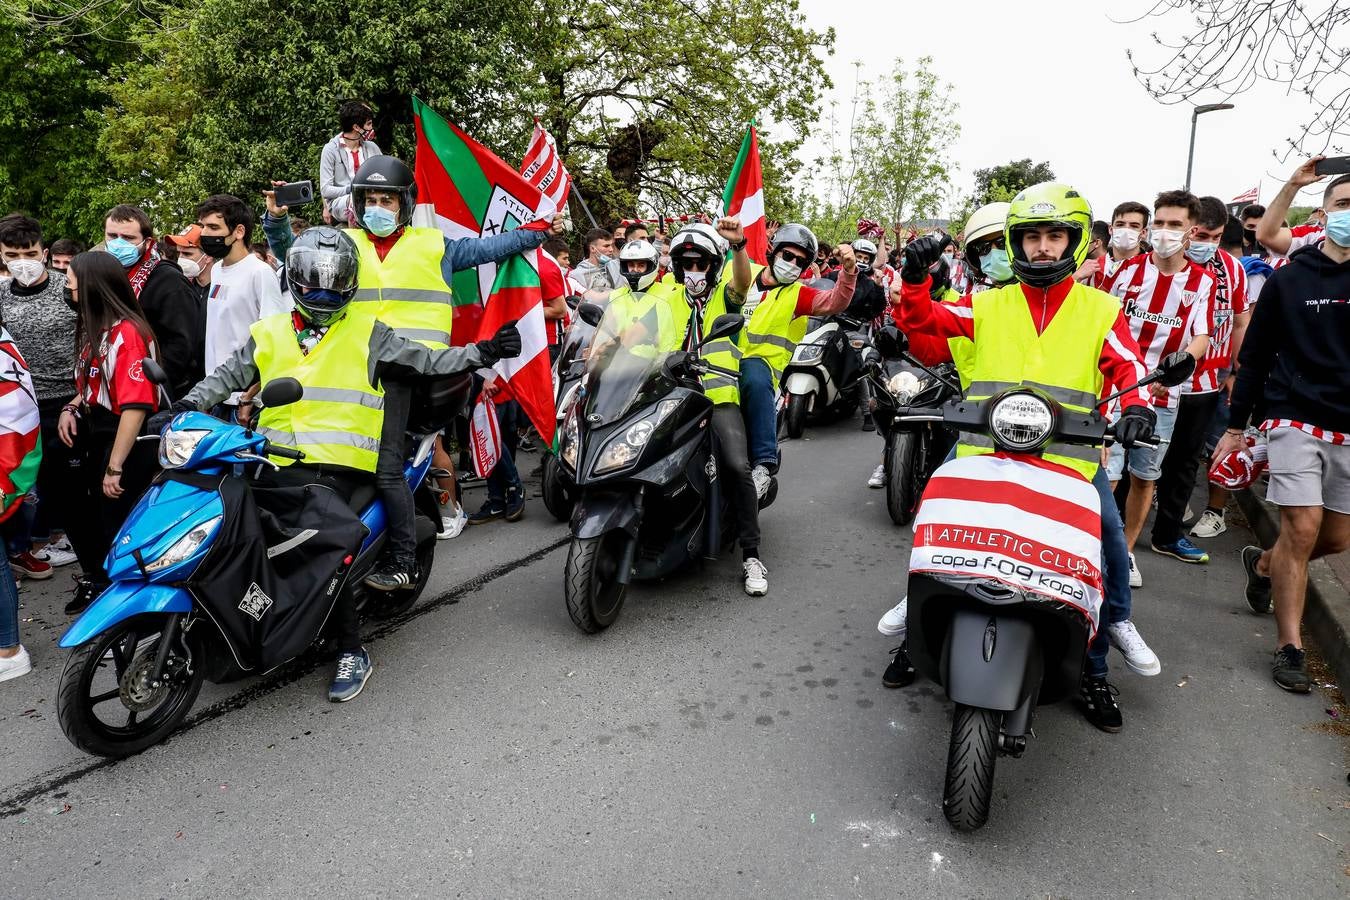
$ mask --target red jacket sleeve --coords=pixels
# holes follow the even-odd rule
[[[113,413],[119,415],[127,408],[141,408],[153,412],[157,407],[157,389],[146,378],[142,369],[142,359],[151,355],[144,338],[130,320],[122,320],[117,327],[117,353],[111,361],[110,371],[106,373]]]
[[[825,291],[804,285],[800,291],[795,311],[796,316],[822,316],[844,311],[852,298],[856,282],[856,270],[852,273],[840,268],[835,287]]]
[[[1138,346],[1122,308],[1103,343],[1099,363],[1108,392],[1140,381],[1147,373]],[[1139,388],[1122,396],[1119,400],[1121,407],[1146,406],[1150,404],[1146,388]]]

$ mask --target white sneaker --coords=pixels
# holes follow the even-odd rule
[[[895,606],[886,612],[877,624],[877,629],[882,635],[899,638],[902,643],[905,639],[907,628],[907,595]]]
[[[46,562],[53,567],[68,565],[77,561],[77,557],[75,553],[69,550],[63,550],[49,544],[39,551],[34,552],[33,557]]]
[[[460,535],[468,522],[467,516],[462,506],[457,506],[454,516],[441,516],[441,528],[436,537],[441,540],[452,539]]]
[[[67,536],[63,534],[59,540],[55,541],[49,541],[44,549],[53,549],[70,553],[74,553],[73,548]]]
[[[0,682],[20,677],[31,672],[32,668],[30,656],[26,648],[20,645],[18,652],[15,656],[7,658],[0,658]]]
[[[763,500],[767,494],[772,480],[772,476],[764,465],[757,465],[753,467],[751,475],[754,483],[758,499]]]
[[[1161,673],[1161,665],[1157,656],[1147,645],[1131,621],[1125,621],[1107,626],[1112,644],[1122,652],[1127,666],[1136,673],[1143,676],[1155,676]]]
[[[886,483],[884,464],[877,466],[868,481],[868,487],[876,489],[884,488]]]
[[[1129,570],[1129,583],[1131,588],[1138,588],[1142,587],[1142,576],[1137,566],[1135,556],[1132,552],[1129,556],[1130,567]]]
[[[767,580],[767,569],[759,559],[754,557],[743,562],[743,568],[745,577],[744,588],[746,594],[752,596],[764,596],[767,592],[768,587]]]
[[[1223,514],[1207,508],[1189,533],[1190,537],[1199,538],[1210,538],[1218,536],[1226,531],[1226,525]]]

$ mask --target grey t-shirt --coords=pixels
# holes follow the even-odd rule
[[[38,400],[64,400],[74,395],[75,338],[78,314],[66,304],[63,295],[65,274],[49,270],[45,283],[34,288],[26,288],[11,280],[0,284],[0,315],[28,365]]]

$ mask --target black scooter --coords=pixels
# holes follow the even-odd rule
[[[932,535],[922,535],[926,509],[920,513],[910,565],[907,649],[916,670],[941,685],[954,705],[943,801],[944,814],[954,828],[968,832],[984,826],[991,806],[995,760],[998,755],[1020,757],[1025,750],[1035,707],[1069,697],[1078,687],[1096,613],[1071,578],[1057,579],[1052,565],[1038,565],[1064,548],[1044,547],[1029,551],[1025,561],[1006,548],[1023,539],[1017,514],[1000,505],[1024,484],[984,480],[987,502],[977,504],[989,520],[960,522],[964,549],[919,555]],[[1095,409],[1089,414],[1072,413],[1038,388],[1017,386],[982,401],[951,400],[937,412],[900,407],[896,412],[901,421],[942,423],[991,444],[998,454],[975,457],[1008,477],[1037,471],[1035,463],[1050,443],[1094,448],[1113,438],[1112,426]],[[1106,402],[1146,384],[1177,385],[1193,374],[1195,359],[1182,351],[1168,357],[1140,383],[1108,398]],[[949,499],[935,487],[947,468],[972,461],[967,456],[940,467],[924,503]],[[881,353],[898,357],[904,339],[892,332],[880,338]],[[1080,478],[1078,491],[1095,504],[1095,490],[1084,490]],[[1095,569],[1100,570],[1100,541]]]
[[[663,349],[680,344],[653,334],[635,340],[600,321],[604,311],[592,304],[581,304],[577,313],[597,326],[580,391],[565,419],[558,453],[564,473],[576,485],[577,497],[571,519],[572,538],[566,565],[564,590],[568,614],[581,631],[592,634],[610,626],[619,616],[630,581],[664,578],[698,560],[715,558],[736,539],[736,520],[728,491],[722,489],[711,421],[713,406],[703,392],[699,376],[711,370],[735,378],[737,373],[710,364],[693,353]],[[741,315],[729,314],[716,318],[703,344],[735,333],[745,324]]]

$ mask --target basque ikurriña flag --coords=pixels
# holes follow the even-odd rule
[[[756,128],[753,121],[748,127],[723,195],[723,209],[725,215],[739,217],[747,242],[747,254],[754,263],[767,265],[768,244],[763,185],[763,181]]]
[[[419,199],[419,219],[426,221],[428,212],[440,229],[451,239],[484,237],[519,228],[544,230],[557,210],[552,201],[524,180],[518,171],[414,97],[417,148],[415,170]],[[545,442],[551,443],[555,426],[554,396],[536,254],[532,252],[456,273],[451,284],[456,312],[451,341],[460,346],[491,337],[505,322],[517,321],[523,345],[521,356],[499,362],[494,368],[504,387],[497,400],[516,399]]]

